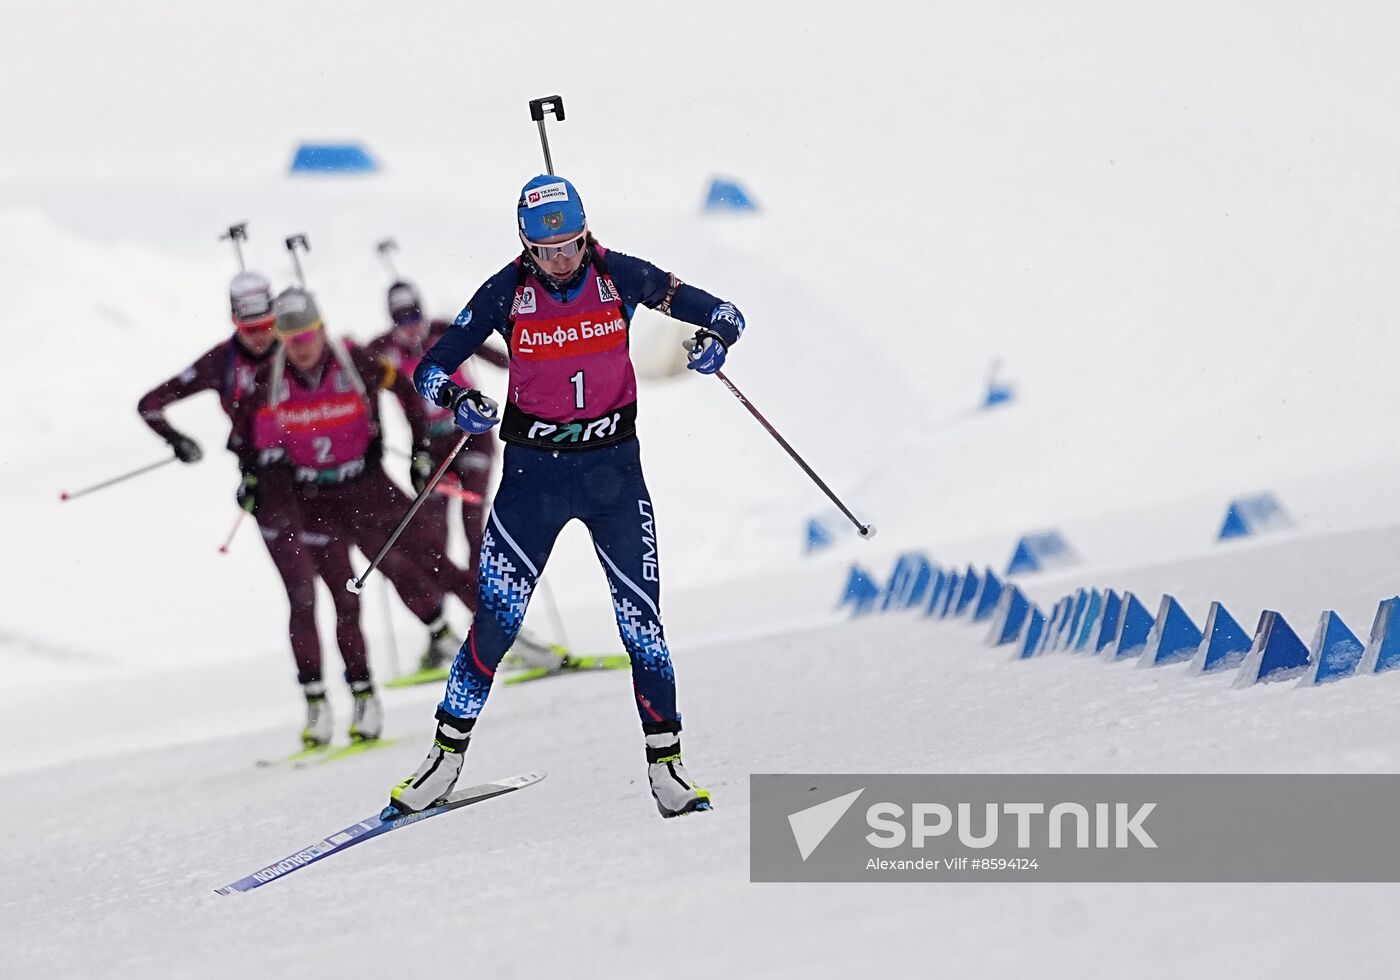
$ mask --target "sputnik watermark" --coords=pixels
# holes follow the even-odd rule
[[[1170,775],[820,775],[751,776],[751,879],[759,881],[986,880],[1113,881],[1400,881],[1400,835],[1389,816],[1400,809],[1400,777],[1389,775]]]

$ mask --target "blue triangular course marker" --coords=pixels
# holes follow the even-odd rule
[[[982,408],[989,408],[999,405],[1008,403],[1014,400],[1015,389],[1010,384],[999,382],[990,382],[986,390]]]
[[[833,544],[835,539],[829,530],[819,521],[811,518],[808,523],[805,549],[808,554],[826,548]]]
[[[1249,536],[1262,532],[1277,530],[1293,526],[1293,520],[1273,494],[1265,492],[1238,498],[1230,502],[1225,519],[1216,540]]]
[[[850,605],[854,616],[864,615],[872,610],[881,593],[880,589],[871,576],[857,565],[851,565],[846,586],[838,608]]]
[[[893,609],[907,609],[921,603],[931,583],[933,575],[933,566],[924,554],[914,552],[899,556],[885,588],[882,609],[887,611]]]
[[[994,614],[1003,589],[1003,583],[989,567],[983,571],[982,584],[978,592],[972,616],[972,622],[981,622],[986,620]]]
[[[1251,646],[1251,638],[1222,604],[1213,600],[1203,630],[1203,639],[1191,663],[1190,670],[1193,674],[1204,674],[1234,668],[1243,662]]]
[[[1067,595],[1058,600],[1052,610],[1046,627],[1045,646],[1047,650],[1053,649],[1066,624],[1073,602],[1072,596]]]
[[[1188,661],[1194,656],[1201,643],[1203,634],[1173,596],[1163,595],[1147,644],[1139,661],[1139,667],[1152,667]]]
[[[1354,676],[1365,652],[1365,647],[1334,610],[1328,610],[1321,615],[1310,651],[1311,666],[1299,682],[1299,686],[1314,686]]]
[[[1007,575],[1039,571],[1041,566],[1023,537],[1018,543],[1006,571]]]
[[[952,616],[962,616],[972,604],[978,592],[980,584],[980,577],[973,566],[969,565],[963,576],[962,588],[953,606]]]
[[[1267,609],[1261,616],[1259,627],[1250,650],[1246,656],[1231,686],[1242,689],[1256,683],[1286,680],[1304,673],[1309,666],[1310,656],[1309,650],[1280,614]]]
[[[1056,649],[1071,649],[1076,641],[1088,603],[1089,590],[1081,588],[1075,594],[1070,617],[1067,625],[1056,642]]]
[[[1077,652],[1087,649],[1094,635],[1094,632],[1103,611],[1104,595],[1101,590],[1092,590],[1089,594],[1087,604],[1076,636],[1072,638],[1071,649]]]
[[[1225,540],[1233,538],[1249,536],[1251,532],[1245,523],[1236,504],[1230,504],[1224,522],[1217,536],[1217,540]]]
[[[1400,606],[1400,596],[1383,600],[1379,605],[1359,673],[1378,673],[1400,666],[1400,615],[1396,614]]]
[[[960,592],[961,586],[961,576],[958,571],[949,572],[947,586],[937,612],[938,618],[947,618]]]
[[[1122,601],[1117,592],[1109,588],[1105,595],[1099,630],[1094,642],[1093,651],[1096,655],[1102,654],[1116,642],[1121,624],[1121,611]],[[1112,658],[1111,650],[1105,655]]]
[[[1017,659],[1026,659],[1034,656],[1041,651],[1042,641],[1047,625],[1046,615],[1037,607],[1031,606],[1022,636],[1017,638],[1021,641],[1021,646],[1017,655]]]
[[[1066,610],[1056,631],[1050,641],[1049,650],[1061,650],[1067,648],[1076,628],[1075,619],[1076,615],[1082,614],[1085,595],[1085,591],[1081,589],[1065,597]]]
[[[737,182],[717,178],[712,180],[703,209],[708,212],[723,211],[758,211],[757,205],[745,190]]]
[[[925,616],[931,616],[935,615],[943,597],[947,584],[947,574],[940,568],[936,568],[933,573],[933,577],[928,590],[928,599],[925,609]]]
[[[998,646],[1013,642],[1020,632],[1029,610],[1029,603],[1019,588],[1008,584],[1003,590],[1002,599],[987,640],[988,645]]]
[[[1151,614],[1134,593],[1128,592],[1124,594],[1117,643],[1114,649],[1113,659],[1124,659],[1140,655],[1146,646],[1154,621]]]
[[[335,173],[367,173],[377,171],[378,165],[362,145],[355,143],[338,144],[316,143],[302,143],[297,149],[290,167],[292,173],[330,174]]]
[[[1058,531],[1051,530],[1024,535],[1019,539],[1007,568],[1007,575],[1036,572],[1055,567],[1062,567],[1074,564],[1077,560],[1077,556]]]

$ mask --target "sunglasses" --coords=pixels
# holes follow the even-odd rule
[[[312,325],[292,333],[278,334],[284,345],[295,346],[299,347],[311,343],[319,336],[322,324],[318,321]]]
[[[558,257],[572,257],[582,252],[587,247],[587,229],[573,239],[560,243],[545,245],[534,243],[522,237],[522,241],[530,252],[537,260],[546,262]]]
[[[234,322],[239,333],[251,336],[258,336],[268,334],[275,328],[275,317],[269,315],[265,317],[256,319],[239,319]]]

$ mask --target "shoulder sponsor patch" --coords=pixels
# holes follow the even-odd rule
[[[521,288],[517,295],[512,311],[513,315],[532,313],[537,312],[537,300],[534,286],[526,286]]]
[[[620,302],[620,298],[610,278],[598,275],[597,280],[599,299],[603,302]]]
[[[528,209],[532,209],[541,205],[553,202],[569,200],[566,183],[559,182],[531,189],[526,192],[523,200],[524,206]]]

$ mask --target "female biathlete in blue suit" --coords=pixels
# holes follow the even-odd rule
[[[610,587],[618,627],[631,663],[636,706],[642,722],[651,792],[663,817],[710,809],[710,795],[691,781],[681,762],[674,673],[662,626],[655,522],[635,437],[636,381],[627,338],[634,309],[641,304],[698,327],[687,366],[706,375],[718,370],[745,327],[739,309],[645,261],[602,248],[590,234],[581,200],[570,181],[544,174],[525,184],[518,205],[522,254],[484,284],[415,371],[415,384],[422,396],[453,412],[459,427],[475,434],[499,424],[505,447],[503,474],[486,526],[481,554],[478,613],[452,667],[432,749],[416,772],[393,788],[389,807],[401,813],[417,812],[448,795],[457,781],[474,724],[488,696],[496,668],[519,631],[537,580],[565,523],[578,518],[589,530]],[[451,380],[454,371],[494,332],[505,338],[510,354],[509,389],[503,418],[492,400]]]

